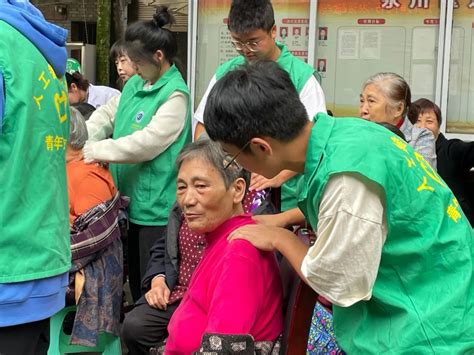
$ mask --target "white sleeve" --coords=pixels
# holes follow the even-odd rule
[[[205,93],[204,94],[201,100],[199,105],[194,114],[192,122],[192,135],[194,138],[194,134],[196,126],[198,122],[202,124],[204,124],[203,120],[204,118],[204,112],[207,101],[207,99],[211,90],[217,81],[215,75],[211,78],[211,79]]]
[[[361,300],[370,300],[379,267],[383,245],[387,234],[385,214],[383,188],[359,174],[349,173],[333,175],[327,183],[321,202],[319,211],[316,242],[309,250],[302,263],[301,270],[309,285],[317,292],[338,306],[347,307]]]
[[[97,142],[87,141],[84,147],[84,157],[86,162],[95,161],[118,163],[137,163],[152,160],[169,147],[180,135],[185,125],[188,107],[188,99],[183,93],[176,91],[169,98],[156,112],[149,123],[146,127],[127,136],[116,139],[108,139]]]
[[[91,141],[99,141],[111,137],[114,127],[115,115],[116,115],[121,96],[119,95],[111,98],[105,105],[101,106],[92,113],[90,117],[86,122],[88,133],[88,139]]]
[[[306,83],[303,88],[299,95],[301,101],[304,105],[306,109],[308,116],[309,120],[312,121],[315,115],[320,112],[327,113],[324,93],[320,85],[314,76],[311,76]]]

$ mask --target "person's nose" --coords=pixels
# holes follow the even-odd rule
[[[419,128],[427,128],[425,122],[419,120],[416,122],[416,126]]]
[[[241,51],[243,55],[247,56],[253,54],[253,52],[246,46],[248,45],[244,45],[243,44],[242,49]]]
[[[367,102],[361,102],[359,106],[359,112],[360,116],[361,116],[365,115],[369,113],[368,110],[368,106]]]
[[[182,201],[185,208],[186,207],[191,207],[196,205],[197,201],[196,195],[195,193],[192,189],[188,189],[184,194]]]

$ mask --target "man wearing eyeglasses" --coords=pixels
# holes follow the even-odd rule
[[[208,95],[215,83],[228,72],[249,61],[262,60],[269,60],[277,62],[284,70],[288,72],[293,83],[306,110],[309,119],[319,112],[326,112],[324,93],[315,77],[315,72],[314,68],[292,55],[285,45],[276,42],[277,31],[272,4],[269,0],[233,0],[228,17],[228,26],[234,47],[240,55],[218,67],[194,115],[193,120],[194,139],[196,140],[205,130],[203,120]],[[253,174],[250,189],[260,190],[269,187],[279,187],[284,183],[282,190],[281,207],[283,211],[296,206],[296,187],[298,179],[295,172],[285,171],[270,180],[258,175]]]
[[[400,138],[379,125],[355,118],[335,119],[321,112],[309,122],[287,73],[272,62],[249,63],[225,75],[211,91],[205,113],[206,130],[211,139],[220,143],[227,153],[244,168],[272,178],[284,168],[304,173],[299,193],[298,206],[318,236],[314,244],[309,248],[286,229],[263,224],[248,225],[235,230],[229,239],[246,239],[260,250],[278,250],[289,261],[304,281],[333,304],[333,321],[336,341],[347,354],[474,354],[474,232],[452,192],[421,155]],[[332,321],[329,316],[324,318],[325,328]],[[325,348],[328,341],[315,343]],[[288,117],[292,117],[292,125],[287,124]]]

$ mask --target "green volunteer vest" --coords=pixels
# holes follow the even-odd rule
[[[190,126],[191,110],[189,103],[185,126],[178,139],[152,161],[134,164],[110,164],[111,171],[118,189],[125,195],[131,198],[128,208],[130,221],[138,225],[158,226],[167,225],[168,214],[176,198],[176,179],[177,173],[175,161],[183,146],[192,140]],[[184,93],[189,99],[189,91],[180,73],[173,64],[170,69],[149,89],[143,89],[145,81],[137,75],[129,79],[123,91],[116,116],[113,139],[127,136],[146,127],[160,106],[164,104],[173,92],[178,91]]]
[[[4,21],[0,21],[0,32],[2,36],[0,43],[0,71],[3,75],[5,88],[5,108],[3,126],[0,136],[0,283],[7,283],[34,280],[58,275],[68,271],[71,263],[65,153],[69,132],[69,110],[67,88],[64,78],[59,79],[50,65],[34,45],[18,31]]]
[[[288,50],[286,46],[277,42],[277,46],[281,49],[281,53],[276,62],[288,73],[298,93],[300,93],[304,86],[311,76],[315,75],[315,70],[309,65],[291,54]],[[303,175],[297,175],[282,185],[281,190],[281,210],[284,211],[296,207],[297,203],[297,186]],[[245,56],[240,55],[235,58],[219,66],[216,72],[216,80],[218,80],[230,71],[245,63]]]
[[[365,120],[349,118],[332,118],[324,114],[317,114],[308,147],[303,183],[298,205],[315,229],[318,222],[318,207],[327,182],[332,174],[344,172],[358,173],[380,185],[385,191],[386,214],[388,226],[388,235],[382,251],[381,261],[372,297],[369,301],[361,301],[347,308],[334,306],[334,327],[337,341],[348,354],[434,354],[465,354],[474,352],[474,292],[472,276],[473,272],[473,232],[453,194],[429,164],[405,142],[384,128]]]

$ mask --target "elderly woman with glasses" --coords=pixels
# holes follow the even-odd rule
[[[254,223],[250,215],[244,214],[242,204],[247,185],[243,169],[234,161],[227,157],[218,144],[208,141],[199,141],[185,147],[177,159],[178,174],[177,181],[177,201],[191,230],[205,235],[207,244],[202,258],[192,277],[188,290],[172,318],[168,327],[169,336],[166,345],[166,353],[173,354],[192,353],[200,349],[201,340],[205,334],[250,334],[256,342],[275,342],[282,330],[283,326],[282,305],[282,287],[277,262],[274,253],[260,251],[245,241],[229,242],[227,238],[238,227]]]

